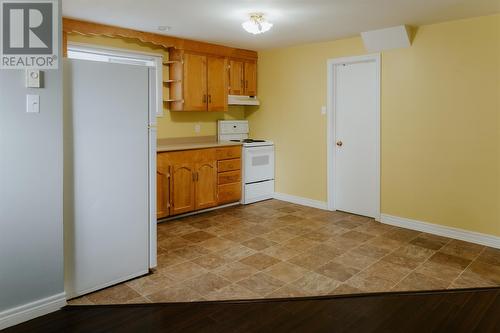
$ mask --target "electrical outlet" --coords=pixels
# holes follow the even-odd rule
[[[326,114],[327,110],[326,106],[322,106],[321,109],[321,114],[324,115]]]
[[[195,132],[196,133],[200,133],[201,131],[201,124],[195,124],[194,128]]]

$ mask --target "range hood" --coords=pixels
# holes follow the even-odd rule
[[[250,96],[232,95],[228,95],[228,104],[231,105],[260,105],[260,101],[256,98],[258,97]]]

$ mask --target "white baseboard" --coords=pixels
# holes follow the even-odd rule
[[[327,202],[320,201],[302,197],[295,196],[287,194],[275,192],[273,197],[278,200],[284,201],[292,203],[310,207],[321,209],[323,210],[327,210],[328,208]]]
[[[65,292],[58,294],[23,305],[0,312],[0,330],[4,329],[49,313],[59,310],[66,305],[66,295]]]
[[[466,230],[457,228],[434,224],[426,222],[404,218],[385,214],[381,214],[381,221],[382,223],[400,227],[415,230],[432,234],[469,242],[500,249],[500,237],[476,232]]]

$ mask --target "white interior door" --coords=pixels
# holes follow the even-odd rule
[[[71,298],[147,273],[149,265],[149,135],[148,131],[149,109],[149,76],[147,67],[82,60],[66,60],[64,69],[65,75],[65,221],[66,291]]]
[[[375,59],[369,59],[365,61],[339,63],[334,66],[333,101],[335,106],[334,127],[334,178],[335,208],[339,210],[376,218],[380,215],[379,184],[380,174],[379,165],[379,62]]]

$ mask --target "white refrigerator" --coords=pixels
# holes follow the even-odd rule
[[[89,293],[147,273],[156,263],[156,220],[155,216],[156,190],[156,152],[155,111],[151,106],[154,99],[152,86],[151,67],[73,59],[67,59],[64,64],[64,154],[65,158],[64,185],[65,280],[67,297],[71,298]]]

